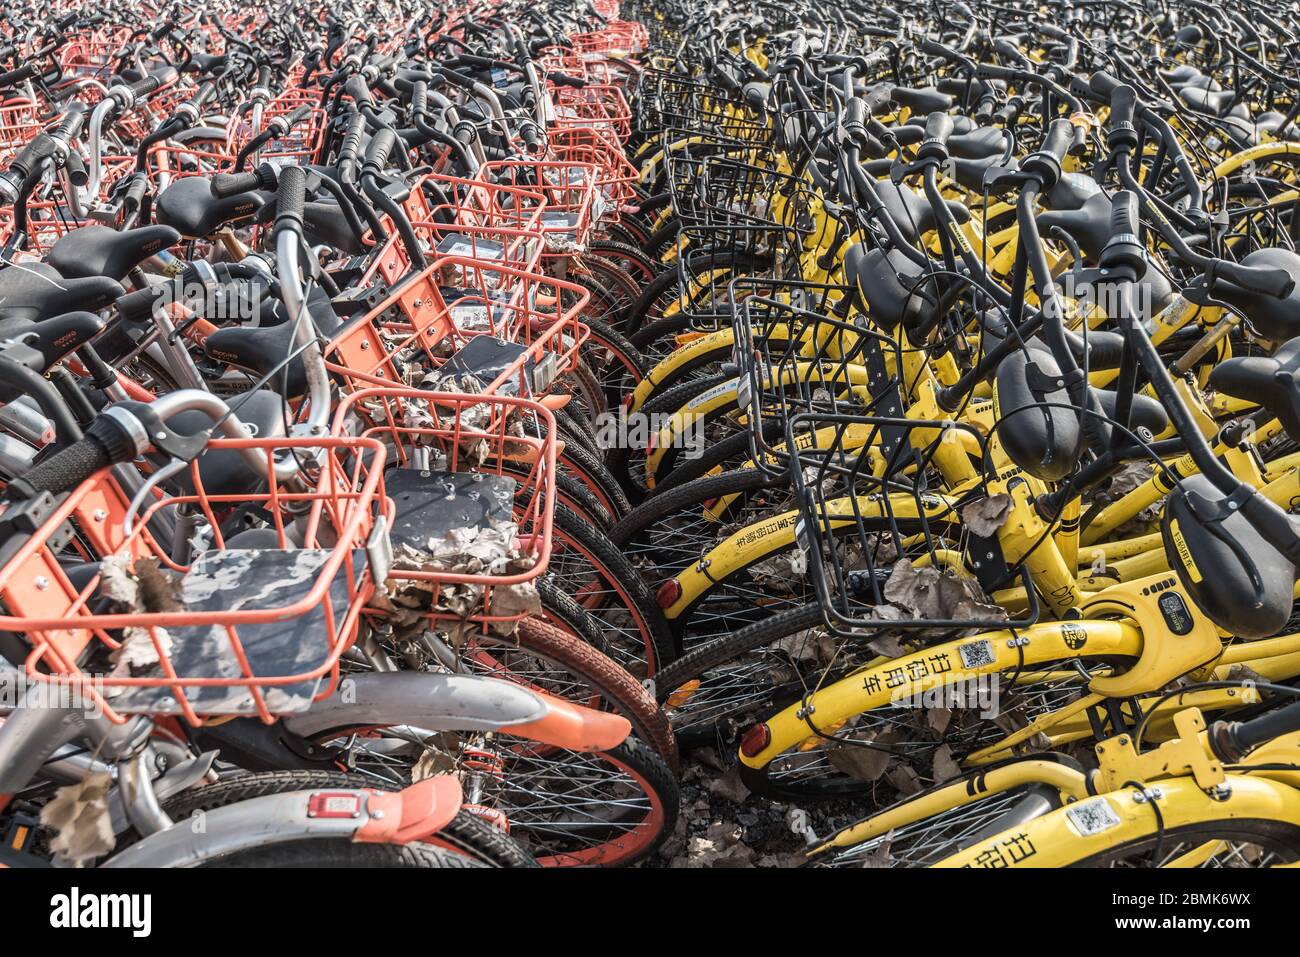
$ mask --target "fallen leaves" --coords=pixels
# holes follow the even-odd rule
[[[40,816],[41,823],[55,832],[50,848],[58,863],[79,867],[111,852],[116,843],[108,807],[108,796],[113,783],[109,773],[94,773],[75,783],[59,788],[52,799],[42,808]]]

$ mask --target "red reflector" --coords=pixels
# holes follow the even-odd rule
[[[309,796],[307,814],[309,818],[331,819],[336,818],[355,818],[360,816],[362,804],[362,797],[354,792],[315,792]]]
[[[742,754],[747,757],[753,758],[763,751],[770,743],[771,739],[770,729],[766,723],[761,723],[751,727],[743,736],[740,743],[740,749]]]
[[[656,594],[657,604],[663,609],[667,609],[676,603],[682,594],[681,584],[674,578],[664,581],[659,587]]]

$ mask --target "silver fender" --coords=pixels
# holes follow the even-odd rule
[[[401,792],[384,793],[362,789],[313,789],[255,798],[213,810],[201,816],[175,822],[170,828],[150,835],[103,863],[103,867],[196,867],[233,853],[300,840],[340,839],[400,843],[428,836],[449,821],[461,807],[460,783],[452,776],[443,775],[425,780]]]
[[[408,725],[432,731],[489,731],[540,720],[550,712],[546,700],[521,686],[504,680],[480,676],[409,672],[345,675],[333,696],[313,704],[309,710],[282,718],[284,727],[298,736],[312,737],[331,730],[353,727]]]

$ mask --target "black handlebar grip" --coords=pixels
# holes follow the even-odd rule
[[[156,91],[163,84],[159,76],[149,75],[127,86],[133,100],[138,100]]]
[[[1110,221],[1110,236],[1126,235],[1135,235],[1138,230],[1139,221],[1138,198],[1135,192],[1127,190],[1116,191],[1112,198]]]
[[[85,186],[89,178],[81,154],[74,149],[70,149],[65,161],[65,169],[70,181],[74,186],[81,187]]]
[[[556,86],[584,87],[588,84],[585,79],[558,72],[548,72],[546,77],[549,82]]]
[[[133,175],[128,185],[123,201],[124,207],[138,209],[142,203],[150,182],[148,174],[141,172]]]
[[[344,92],[348,95],[360,106],[373,107],[374,105],[369,88],[364,78],[354,75],[348,79],[344,86]]]
[[[373,135],[367,147],[364,162],[364,166],[376,172],[382,171],[387,164],[392,151],[396,144],[396,135],[391,129],[382,128]]]
[[[215,84],[209,81],[201,84],[188,102],[195,111],[197,113],[201,112],[206,103],[212,99],[216,93],[216,88]]]
[[[89,434],[33,466],[7,490],[5,498],[11,500],[19,495],[10,494],[10,490],[25,498],[30,498],[42,492],[58,495],[73,489],[113,462],[107,445],[98,436]]]
[[[290,130],[310,116],[313,109],[312,105],[304,104],[285,116],[281,117],[281,122],[284,126],[286,130]]]
[[[1216,721],[1209,729],[1208,739],[1216,756],[1226,763],[1235,764],[1256,748],[1283,735],[1300,730],[1300,702],[1296,702],[1243,722]]]
[[[1290,273],[1283,269],[1247,266],[1225,261],[1218,261],[1216,267],[1217,275],[1241,287],[1263,295],[1281,299],[1288,297],[1294,291],[1295,283]]]
[[[293,229],[300,232],[302,228],[303,214],[306,201],[306,172],[302,167],[290,166],[282,169],[279,174],[278,183],[275,229],[277,233],[284,229]]]
[[[264,88],[269,90],[270,85],[272,78],[272,72],[269,65],[264,65],[259,67],[256,79],[256,86]]]
[[[358,158],[362,136],[365,130],[365,118],[359,114],[353,114],[344,135],[339,151],[339,158],[340,164],[346,161],[354,161]]]
[[[870,114],[875,115],[889,109],[892,102],[892,90],[889,84],[882,83],[868,90],[861,98]]]
[[[1105,100],[1109,101],[1113,92],[1122,83],[1113,75],[1104,71],[1098,71],[1089,77],[1089,85],[1094,93]]]
[[[410,107],[410,112],[412,116],[422,116],[427,113],[428,93],[427,85],[423,79],[414,83],[411,88]]]
[[[38,75],[39,69],[35,63],[30,63],[11,71],[0,74],[0,89],[19,84]]]
[[[277,186],[277,174],[275,168],[263,163],[257,170],[237,173],[217,173],[211,180],[211,194],[217,198],[224,198],[256,190],[275,190]]]
[[[1068,120],[1062,119],[1052,120],[1039,152],[1046,153],[1056,159],[1058,163],[1063,160],[1074,140],[1073,126]]]
[[[537,127],[531,123],[527,123],[522,126],[521,131],[521,135],[528,153],[535,154],[541,152],[543,145],[541,141]]]
[[[41,133],[28,142],[11,161],[10,168],[25,176],[29,175],[45,160],[54,155],[56,149],[54,140],[48,135]]]
[[[1136,91],[1129,84],[1120,84],[1114,88],[1111,94],[1111,113],[1110,122],[1112,126],[1132,127],[1135,113],[1136,101]]]
[[[81,131],[85,117],[85,105],[75,100],[70,103],[60,122],[51,132],[52,136],[65,141],[73,139],[78,136]]]
[[[953,118],[945,112],[935,111],[927,117],[925,129],[925,140],[934,140],[943,145],[952,133],[954,126]]]

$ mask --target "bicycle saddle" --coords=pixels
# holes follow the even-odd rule
[[[365,253],[368,247],[361,244],[350,227],[341,209],[336,203],[316,200],[304,203],[303,226],[307,241],[312,246],[324,244],[353,256]],[[268,193],[264,195],[264,204],[257,212],[256,221],[263,224],[272,222],[275,215],[274,195]]]
[[[907,107],[915,114],[925,116],[934,111],[948,111],[954,103],[953,97],[940,91],[934,87],[914,88],[903,86],[894,86],[891,95],[893,100],[901,106]]]
[[[1060,481],[1074,470],[1082,450],[1082,433],[1078,415],[1064,386],[1057,385],[1061,380],[1061,369],[1049,351],[1032,348],[1011,353],[999,366],[994,381],[995,408],[1001,419],[995,429],[998,438],[1009,458],[1024,471],[1044,481]]]
[[[34,371],[42,374],[93,339],[104,327],[104,321],[91,312],[76,311],[37,322],[28,319],[10,318],[0,320],[0,339],[20,341],[35,351],[32,361],[26,364]],[[0,387],[0,401],[9,402],[18,397],[19,391]]]
[[[1179,96],[1195,111],[1215,117],[1228,116],[1249,120],[1250,114],[1244,104],[1237,102],[1237,93],[1231,90],[1223,91],[1214,91],[1195,86],[1185,86],[1177,91]]]
[[[857,243],[846,252],[844,265],[845,275],[857,289],[872,321],[882,329],[893,331],[901,324],[906,328],[928,327],[937,316],[939,292],[933,279],[922,281],[923,269],[896,249],[887,254],[881,249],[867,250]]]
[[[905,184],[896,184],[887,180],[879,180],[877,190],[884,205],[903,235],[909,242],[917,243],[921,235],[938,227],[934,211],[928,202]],[[959,223],[966,223],[970,218],[970,211],[962,204],[954,200],[946,200],[947,206]]]
[[[1210,388],[1238,399],[1256,403],[1278,418],[1290,436],[1300,438],[1300,338],[1294,338],[1284,344],[1271,356],[1234,357],[1221,362],[1212,369],[1208,381]]]
[[[212,358],[247,370],[260,377],[270,373],[292,352],[294,323],[284,322],[273,326],[238,326],[220,329],[212,333],[204,343],[205,352]],[[304,366],[300,357],[295,357],[287,366],[287,382],[278,371],[269,382],[270,387],[282,390],[286,398],[298,398],[306,393],[307,386]],[[332,330],[322,329],[315,312],[309,306],[308,311],[312,316],[318,331],[327,337]]]
[[[1101,193],[1101,187],[1091,175],[1075,172],[1063,173],[1053,188],[1045,194],[1044,201],[1049,209],[1058,211],[1075,210],[1080,208],[1092,197]]]
[[[262,197],[255,192],[242,193],[221,199],[212,195],[210,179],[201,175],[178,179],[162,191],[156,202],[155,218],[158,222],[175,228],[184,238],[203,238],[225,225],[252,216],[264,203]]]
[[[1217,626],[1238,637],[1249,639],[1269,637],[1283,630],[1290,616],[1296,571],[1284,555],[1269,544],[1239,510],[1228,507],[1227,497],[1204,475],[1195,475],[1182,480],[1168,498],[1162,522],[1162,536],[1170,562],[1192,600]]]
[[[952,157],[976,160],[1003,156],[1006,146],[1006,140],[1002,130],[994,127],[979,127],[969,133],[951,135],[947,140],[947,148]]]
[[[1104,193],[1098,192],[1087,199],[1078,209],[1050,210],[1037,215],[1036,222],[1045,236],[1053,227],[1059,227],[1077,243],[1088,260],[1096,261],[1110,235],[1110,217],[1112,202]]]
[[[233,495],[255,493],[266,489],[266,473],[253,469],[238,451],[228,449],[208,449],[197,460],[204,491],[213,495]],[[261,389],[232,396],[226,401],[256,437],[273,437],[287,435],[286,399],[270,389]],[[199,409],[178,413],[167,420],[168,426],[179,435],[192,435],[211,427],[212,419]],[[193,494],[194,490],[190,469],[184,469],[166,483],[174,494]],[[148,456],[158,464],[164,464],[165,460],[155,452]]]
[[[978,192],[983,190],[986,179],[991,179],[1001,174],[1014,172],[1013,168],[1001,165],[998,161],[1000,154],[978,159],[951,158],[948,170],[958,183],[968,189]]]
[[[25,319],[37,321],[76,311],[99,309],[109,305],[126,292],[116,280],[106,276],[96,276],[81,278],[64,278],[54,267],[44,263],[11,264],[0,271],[0,319]]]
[[[1232,305],[1241,311],[1264,337],[1281,342],[1300,336],[1300,255],[1282,248],[1266,248],[1250,253],[1240,261],[1244,265],[1285,269],[1296,282],[1296,286],[1286,298],[1278,299],[1241,288],[1223,279],[1217,279],[1213,289],[1213,296]]]
[[[120,281],[134,268],[150,256],[180,241],[180,234],[169,226],[155,225],[120,231],[102,225],[94,224],[79,228],[61,237],[53,246],[44,260],[66,278],[79,278],[105,276]]]

